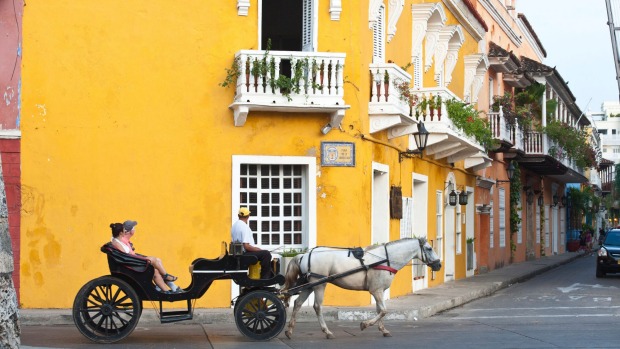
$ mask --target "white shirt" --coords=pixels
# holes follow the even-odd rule
[[[232,242],[236,242],[247,243],[251,245],[255,245],[255,244],[252,232],[248,224],[241,220],[237,220],[233,225],[231,231]]]
[[[131,251],[131,247],[127,245],[120,240],[116,238],[112,238],[112,241],[115,241],[120,244],[123,248],[125,253],[130,253]]]

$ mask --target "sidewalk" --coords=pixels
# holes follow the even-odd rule
[[[514,264],[483,274],[464,279],[448,282],[439,286],[416,291],[412,294],[388,300],[386,304],[388,312],[386,320],[415,320],[432,316],[438,313],[464,304],[476,299],[491,295],[496,292],[513,284],[525,281],[535,276],[572,261],[584,255],[582,252],[568,252],[564,254],[544,257],[540,259]],[[71,309],[21,309],[19,315],[22,326],[53,325],[73,325]],[[323,313],[326,321],[359,321],[374,317],[376,313],[374,305],[359,307],[323,307]],[[195,309],[193,320],[180,322],[178,324],[189,323],[234,323],[233,310],[226,308],[216,309]],[[160,323],[155,312],[150,306],[150,302],[144,302],[144,309],[140,319],[139,326],[148,326]],[[318,321],[312,307],[303,307],[297,318],[298,322]]]

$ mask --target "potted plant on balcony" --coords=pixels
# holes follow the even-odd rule
[[[412,93],[411,89],[408,82],[404,80],[397,79],[393,81],[396,89],[399,93],[399,99],[403,101],[408,104],[409,110],[409,116],[411,116],[412,112],[415,108],[418,102],[418,96]],[[419,113],[417,108],[415,114],[417,120],[418,116],[419,118]]]
[[[437,111],[438,121],[441,121],[442,107],[442,97],[438,94],[435,99],[435,103]]]
[[[492,133],[488,125],[488,121],[479,117],[480,112],[475,109],[470,105],[453,99],[446,101],[446,104],[448,116],[455,126],[459,129],[466,135],[472,137],[486,149],[490,149],[493,144]]]

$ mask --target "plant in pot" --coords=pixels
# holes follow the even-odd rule
[[[306,249],[296,248],[291,248],[287,249],[285,247],[281,253],[279,253],[282,258],[280,265],[280,272],[281,274],[285,274],[288,265],[293,258],[299,254],[302,254],[306,252]]]

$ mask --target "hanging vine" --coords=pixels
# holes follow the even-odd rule
[[[510,238],[511,260],[512,262],[514,260],[516,249],[515,233],[517,233],[520,228],[521,220],[519,213],[520,208],[519,205],[521,198],[521,182],[520,171],[519,166],[517,162],[513,162],[514,167],[515,169],[512,178],[510,182]]]

